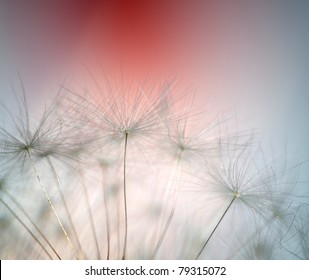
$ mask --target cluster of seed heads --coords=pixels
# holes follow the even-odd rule
[[[59,93],[45,109],[40,118],[32,116],[26,92],[21,82],[21,93],[16,95],[18,107],[14,112],[1,100],[0,145],[0,258],[7,259],[235,259],[308,259],[308,193],[298,179],[302,171],[303,162],[289,164],[283,151],[279,157],[266,157],[259,132],[253,128],[249,131],[231,130],[236,117],[227,110],[223,113],[208,109],[214,104],[196,104],[192,93],[178,94],[170,83],[132,86],[114,85],[98,86],[96,93],[78,93],[63,84]]]

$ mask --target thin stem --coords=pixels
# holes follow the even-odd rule
[[[128,136],[128,132],[125,132],[125,136],[124,151],[124,155],[123,170],[123,174],[124,180],[123,178],[124,186],[123,192],[124,204],[124,208],[125,222],[125,226],[124,243],[123,255],[122,259],[124,260],[126,256],[127,239],[128,225],[128,219],[127,206],[127,202],[126,183],[126,166],[127,148]]]
[[[117,210],[116,214],[117,218],[117,250],[117,259],[120,259],[121,251],[120,253],[121,245],[121,241],[120,226],[121,216],[121,212],[120,205],[121,205],[120,201],[121,199],[119,194],[117,194],[117,200],[116,202],[117,206],[116,210]]]
[[[107,260],[111,259],[110,258],[110,224],[109,219],[108,206],[108,202],[105,191],[104,184],[103,182],[103,195],[104,207],[105,215],[106,225],[107,243]],[[104,180],[104,171],[102,167],[102,180]]]
[[[82,173],[82,179],[83,177],[82,183],[82,187],[85,195],[87,207],[88,212],[90,219],[91,228],[95,242],[97,254],[97,259],[101,259],[101,256],[98,241],[97,234],[95,228],[94,221],[91,209],[89,197],[87,189],[84,182],[84,176]]]
[[[62,259],[55,249],[51,244],[45,235],[39,228],[32,219],[26,211],[22,206],[11,194],[4,190],[2,191],[11,199],[20,211],[24,214],[31,224],[38,232],[40,235],[45,241],[49,246],[51,249],[55,254],[60,261]]]
[[[31,236],[39,245],[48,256],[52,261],[53,259],[52,257],[43,245],[39,240],[29,228],[13,210],[7,203],[0,198],[0,201],[9,211],[18,221],[26,230]]]
[[[27,151],[29,158],[31,162],[32,167],[36,176],[41,188],[43,191],[45,196],[54,215],[65,237],[76,259],[79,259],[75,248],[72,243],[61,221],[57,213],[49,196],[41,180],[34,163],[30,152],[28,148]]]
[[[154,250],[153,255],[153,260],[155,258],[165,238],[165,237],[170,225],[176,209],[177,196],[178,192],[179,184],[178,175],[179,177],[179,168],[181,160],[181,154],[180,154],[177,161],[176,168],[176,175],[177,187],[176,187],[173,195],[173,199],[172,206],[171,210],[164,227],[162,231],[157,244]]]
[[[204,243],[196,258],[195,257],[196,261],[200,256],[204,250],[210,240],[220,224],[228,211],[236,199],[237,198],[237,194],[236,196],[235,194],[233,198],[226,209],[218,222],[208,238]]]
[[[176,207],[176,203],[177,202],[173,202],[172,209],[169,215],[163,230],[160,236],[159,240],[153,253],[153,259],[155,258],[165,238],[165,237],[170,225],[175,212]],[[175,201],[175,199],[173,200]]]
[[[63,193],[61,189],[61,185],[62,185],[61,181],[49,157],[47,157],[47,160],[52,172],[55,179],[58,190],[60,194],[61,199],[64,206],[64,209],[67,215],[69,223],[70,223],[72,229],[76,240],[78,244],[79,250],[82,252],[81,244],[77,233],[76,228],[73,222],[72,217],[68,208],[68,206],[66,202],[66,200]]]

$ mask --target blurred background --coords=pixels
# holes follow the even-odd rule
[[[81,90],[94,83],[92,76],[99,81],[104,75],[113,81],[132,80],[142,83],[145,79],[152,81],[169,82],[176,79],[179,88],[191,86],[201,102],[216,99],[217,106],[234,110],[237,117],[237,130],[261,129],[268,146],[266,157],[281,156],[283,151],[290,162],[302,162],[309,158],[309,54],[309,2],[305,0],[231,1],[212,1],[192,0],[188,1],[166,0],[149,1],[129,0],[100,1],[66,0],[43,1],[35,0],[0,0],[0,96],[2,100],[9,100],[11,95],[10,84],[19,84],[17,72],[21,75],[32,107],[40,106],[58,91],[59,85],[65,83]],[[304,163],[299,180],[305,182],[309,180],[309,165]],[[308,194],[308,184],[304,184],[304,191]],[[0,110],[0,117],[5,117]]]
[[[128,80],[133,79],[143,81],[147,76],[149,80],[166,80],[176,78],[185,85],[193,85],[201,96],[220,96],[226,102],[241,104],[250,112],[255,109],[269,121],[269,117],[281,112],[279,119],[282,125],[300,129],[305,135],[308,106],[308,38],[309,4],[305,1],[284,1],[280,0],[264,1],[174,1],[140,1],[136,0],[96,1],[71,0],[61,1],[14,0],[1,2],[0,49],[2,88],[7,79],[15,76],[18,68],[27,87],[33,94],[44,95],[68,76],[81,84],[86,84],[89,76],[83,64],[99,79],[102,75],[102,68],[106,75],[114,80],[120,79],[121,73]]]

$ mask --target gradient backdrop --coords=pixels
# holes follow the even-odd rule
[[[235,107],[238,115],[240,125],[245,128],[256,127],[262,128],[275,146],[289,146],[287,157],[300,162],[309,158],[309,109],[308,105],[309,87],[309,1],[267,0],[202,1],[196,0],[181,1],[173,0],[140,1],[136,0],[93,1],[73,0],[36,1],[32,0],[0,0],[0,96],[4,97],[10,94],[8,90],[8,80],[17,80],[16,69],[20,72],[27,89],[38,103],[56,92],[57,86],[68,76],[68,83],[76,84],[82,88],[91,80],[89,72],[99,80],[103,73],[112,80],[133,79],[142,82],[146,77],[150,80],[160,81],[177,79],[181,87],[192,86],[200,99],[216,98],[222,106]],[[309,165],[304,165],[300,180],[309,180]]]
[[[177,78],[184,86],[193,86],[201,96],[222,96],[222,102],[236,104],[240,112],[245,111],[246,119],[249,111],[253,121],[265,119],[268,125],[271,120],[277,121],[274,127],[294,130],[284,133],[292,137],[308,138],[308,83],[309,58],[307,52],[309,48],[309,1],[286,1],[282,0],[260,1],[178,1],[174,0],[140,1],[136,0],[94,1],[71,0],[61,1],[12,0],[1,2],[0,33],[1,85],[5,89],[8,78],[16,77],[16,69],[18,69],[28,89],[35,95],[46,95],[68,76],[82,86],[86,85],[90,75],[83,65],[98,79],[105,73],[109,78],[120,79],[121,73],[127,80],[134,79],[142,81],[147,76],[149,80],[167,80]]]

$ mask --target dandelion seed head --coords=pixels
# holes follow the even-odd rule
[[[172,217],[165,239],[158,254],[157,258],[195,258],[201,244],[214,233],[202,256],[219,256],[225,258],[237,246],[233,256],[253,259],[270,258],[286,254],[288,250],[300,256],[308,256],[308,210],[298,215],[298,206],[297,197],[290,194],[293,187],[292,179],[286,175],[287,165],[276,164],[272,156],[270,165],[256,150],[251,141],[243,141],[233,134],[223,134],[220,117],[203,114],[191,103],[176,107],[168,93],[148,94],[148,87],[129,95],[133,91],[120,86],[96,96],[90,92],[83,96],[70,96],[60,111],[50,105],[41,118],[34,119],[28,111],[28,119],[11,115],[13,124],[7,129],[0,127],[0,159],[13,169],[31,156],[44,184],[48,179],[48,191],[56,190],[55,182],[50,183],[50,172],[44,175],[47,160],[56,158],[55,169],[60,169],[54,177],[61,185],[73,222],[77,227],[77,235],[71,240],[75,243],[80,237],[86,258],[95,257],[92,237],[97,235],[102,258],[108,243],[112,257],[117,258],[123,246],[122,239],[124,220],[122,213],[123,203],[123,157],[124,139],[128,145],[127,172],[126,180],[128,185],[128,258],[153,258],[153,248],[164,227],[167,218]],[[47,203],[39,202],[26,207],[32,209],[38,222],[42,225],[64,257],[71,258],[70,252],[61,240],[62,232],[55,228]],[[71,235],[72,229],[66,215],[63,203],[52,193],[51,197]],[[70,159],[81,158],[77,169],[72,170],[67,162],[57,161],[64,158]],[[0,191],[5,187],[6,175],[0,167]],[[141,145],[145,145],[150,150],[146,162]],[[33,181],[22,181],[24,191]],[[31,189],[31,202],[38,197]],[[21,201],[30,204],[28,199],[20,194]],[[110,232],[106,231],[108,217],[110,221]],[[0,229],[5,222],[0,214]],[[79,190],[83,186],[88,195]],[[109,232],[111,240],[104,240]],[[90,214],[86,215],[86,203]],[[135,157],[134,151],[141,152]],[[25,249],[19,248],[23,255]],[[93,227],[89,220],[93,218]],[[10,251],[7,246],[5,253]]]
[[[241,196],[242,195],[238,192],[234,192],[233,194],[236,198],[240,198]]]
[[[26,94],[24,93],[21,104],[19,104],[19,115],[14,116],[4,104],[1,104],[9,116],[12,123],[8,128],[0,127],[0,153],[7,162],[22,164],[24,166],[30,154],[36,161],[45,158],[53,158],[71,160],[78,155],[81,149],[80,143],[84,140],[81,133],[75,127],[71,127],[67,121],[66,112],[61,112],[60,105],[62,98],[58,95],[45,110],[39,119],[32,119],[26,101]],[[80,133],[77,139],[77,133]]]

